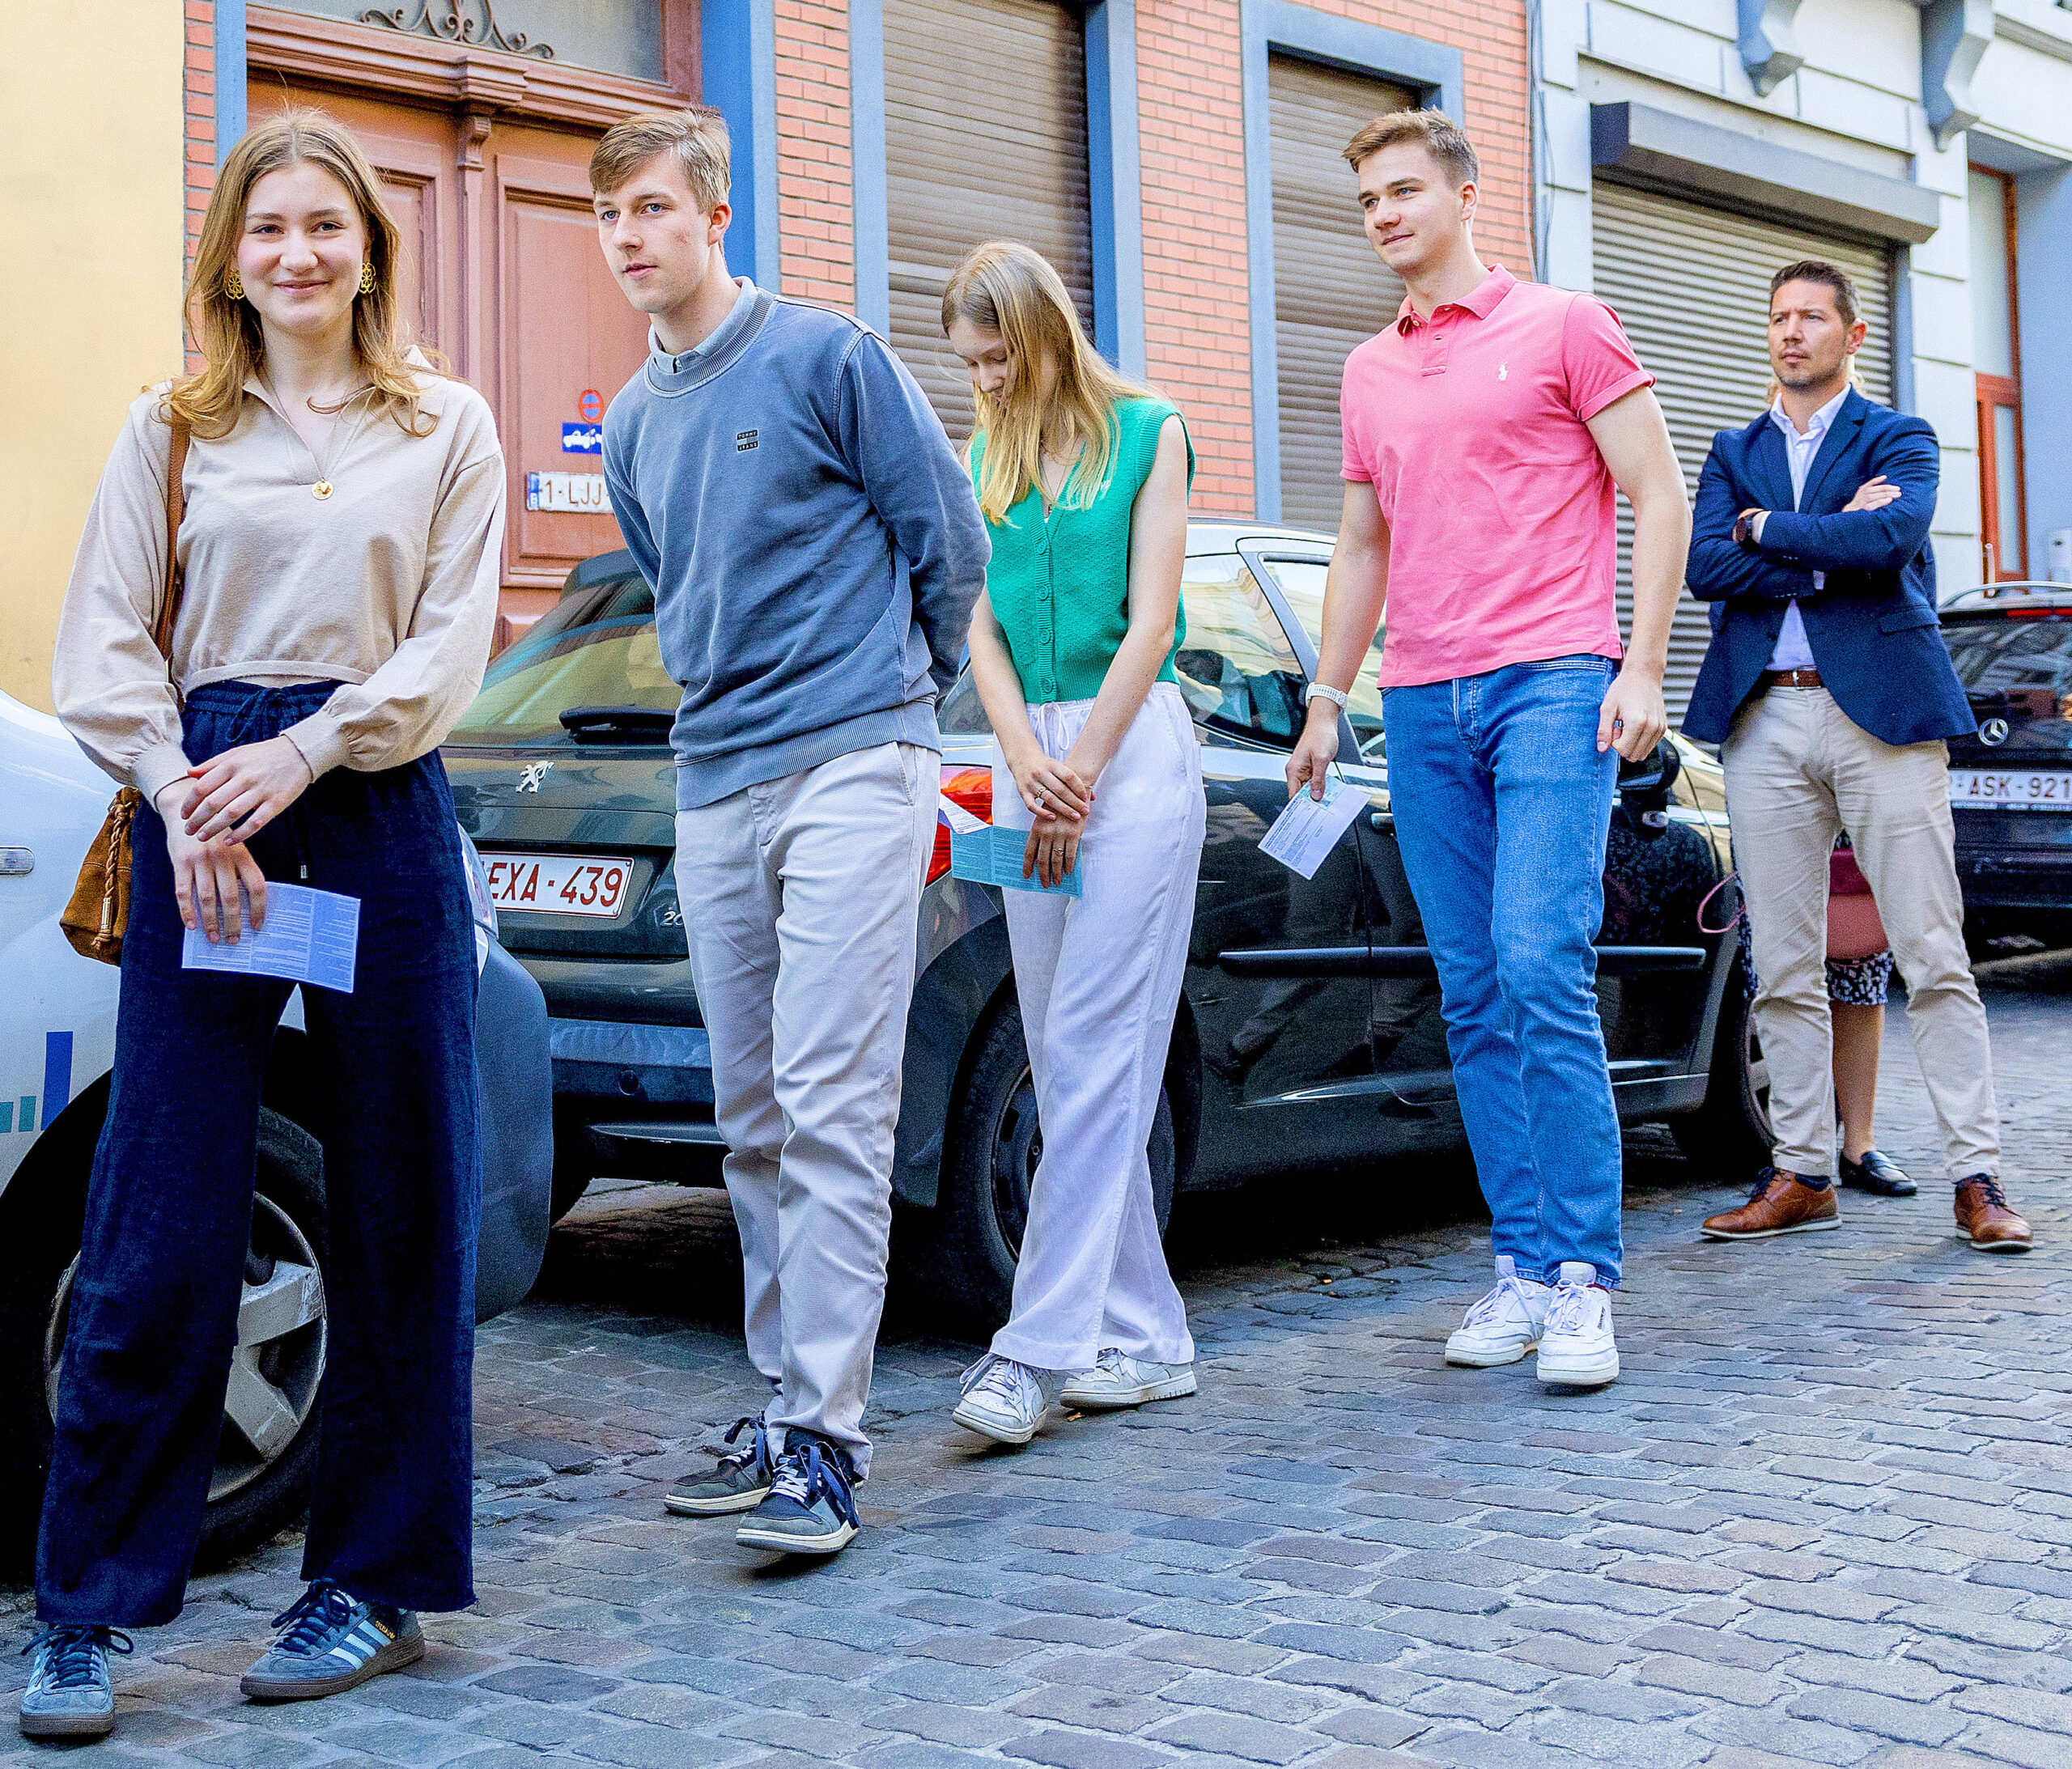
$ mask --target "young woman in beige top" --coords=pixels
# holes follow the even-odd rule
[[[33,1735],[91,1735],[113,1724],[106,1657],[116,1627],[163,1624],[179,1612],[221,1435],[234,1442],[246,1412],[224,1407],[253,1220],[255,1142],[269,1048],[291,986],[271,978],[182,967],[188,935],[233,942],[266,920],[269,879],[339,893],[358,902],[357,952],[350,989],[304,988],[312,1073],[331,1082],[321,1113],[330,1251],[327,1357],[304,1575],[312,1582],[243,1686],[260,1699],[326,1695],[422,1655],[414,1612],[471,1603],[470,1375],[478,1178],[472,923],[452,805],[435,749],[478,689],[496,610],[505,468],[483,400],[409,349],[397,282],[401,242],[367,160],[346,129],[318,112],[263,121],[230,154],[202,229],[188,303],[204,368],[135,402],[91,511],[62,617],[53,680],[59,717],[104,770],[140,790],[112,1094],[89,1191],[83,1249],[73,1290],[37,1565],[40,1637],[21,1724]],[[176,545],[186,583],[168,664],[151,638],[166,575],[166,486],[183,429],[185,511]]]

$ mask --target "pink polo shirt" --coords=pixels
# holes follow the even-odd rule
[[[1382,686],[1455,680],[1517,663],[1573,655],[1623,655],[1616,613],[1616,549],[1614,485],[1586,422],[1624,394],[1651,384],[1611,308],[1589,295],[1518,281],[1498,265],[1463,303],[1442,304],[1424,321],[1405,299],[1396,323],[1351,353],[1343,375],[1344,478],[1372,482],[1391,535]]]

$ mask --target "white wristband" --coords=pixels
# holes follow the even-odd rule
[[[1343,711],[1348,706],[1349,696],[1347,693],[1321,682],[1311,681],[1306,688],[1304,699],[1306,706],[1314,699],[1322,698],[1329,700]]]

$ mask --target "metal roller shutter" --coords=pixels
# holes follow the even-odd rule
[[[919,382],[953,439],[962,440],[971,430],[970,379],[941,337],[940,301],[948,273],[973,245],[991,238],[1018,240],[1040,252],[1061,274],[1092,337],[1092,268],[1083,24],[1078,10],[1058,0],[886,0],[883,11],[891,344]]]
[[[1692,494],[1715,432],[1745,425],[1764,407],[1770,378],[1765,337],[1769,278],[1782,265],[1802,258],[1822,258],[1849,273],[1858,287],[1869,335],[1856,360],[1866,397],[1889,405],[1892,397],[1891,260],[1883,248],[1802,231],[1643,189],[1599,181],[1592,193],[1595,293],[1617,312],[1640,359],[1658,378],[1656,390]],[[1705,607],[1687,596],[1679,605],[1671,635],[1666,691],[1672,723],[1680,720],[1711,633]],[[1620,615],[1623,632],[1630,622],[1631,511],[1619,500]]]
[[[1335,532],[1343,499],[1340,390],[1344,363],[1352,349],[1395,320],[1405,291],[1400,280],[1379,261],[1362,231],[1354,179],[1341,154],[1357,129],[1379,114],[1415,108],[1416,96],[1404,88],[1277,56],[1269,62],[1275,300],[1282,520]]]

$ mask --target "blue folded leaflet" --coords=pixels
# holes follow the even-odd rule
[[[1023,861],[1029,835],[1025,829],[988,826],[967,833],[953,832],[951,872],[953,877],[974,882],[1077,898],[1082,895],[1081,879],[1077,866],[1055,886],[1046,888],[1033,876],[1023,876]]]

